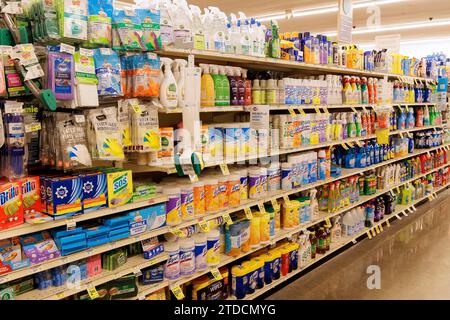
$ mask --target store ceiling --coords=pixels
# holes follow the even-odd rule
[[[337,0],[300,0],[296,1],[288,0],[249,0],[245,1],[239,0],[187,0],[189,4],[195,4],[201,8],[209,6],[216,6],[226,13],[242,11],[248,16],[265,16],[282,14],[289,10],[307,10],[337,4]],[[431,17],[435,21],[439,19],[450,19],[450,0],[405,0],[401,2],[388,4],[380,6],[380,16],[381,26],[421,22],[426,23]],[[317,15],[278,20],[281,32],[297,31],[302,32],[308,31],[315,33],[335,32],[337,24],[337,14],[334,12]],[[430,27],[418,29],[354,35],[355,43],[373,43],[375,35],[400,34],[402,41],[429,38],[450,38],[450,25],[436,27]],[[355,30],[367,27],[367,22],[370,15],[365,7],[354,11],[354,22]]]

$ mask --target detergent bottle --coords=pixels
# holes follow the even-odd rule
[[[208,7],[211,12],[208,16],[208,24],[205,23],[206,26],[211,28],[211,32],[208,35],[209,40],[208,41],[209,45],[208,46],[209,50],[212,50],[221,52],[225,52],[225,40],[226,26],[222,22],[221,11],[216,7]]]
[[[178,93],[178,107],[180,108],[184,107],[185,101],[185,87],[186,73],[187,61],[183,59],[175,59],[174,62],[175,68],[177,71],[177,78],[174,73],[174,78],[177,82]]]
[[[215,106],[223,106],[224,104],[224,97],[222,79],[220,75],[219,76],[219,71],[218,66],[212,65],[210,65],[211,76],[213,80],[214,84],[215,100]]]
[[[238,47],[238,54],[249,55],[252,53],[252,44],[250,30],[250,25],[249,21],[243,12],[238,12],[239,15],[238,26],[240,29],[240,44]]]
[[[247,69],[241,69],[243,82],[244,84],[244,98],[243,105],[247,106],[252,104],[252,81],[247,78]]]
[[[221,78],[222,84],[223,100],[223,104],[220,105],[224,106],[229,106],[230,104],[230,83],[225,71],[225,66],[219,66],[219,74]]]
[[[160,58],[161,64],[161,68],[163,75],[163,79],[160,88],[160,100],[163,107],[171,109],[175,109],[178,104],[178,95],[179,95],[177,83],[172,72],[171,67],[173,60],[169,58],[164,57]]]
[[[209,65],[205,64],[200,64],[201,70],[202,68],[201,87],[201,106],[210,107],[215,106],[215,84],[213,79],[209,71]]]
[[[198,6],[193,5],[189,5],[190,10],[192,15],[192,25],[193,41],[193,45],[194,49],[202,50],[206,50],[207,49],[206,40],[206,34],[202,19],[201,10]]]
[[[234,67],[226,66],[225,69],[227,77],[229,82],[230,90],[230,101],[233,106],[239,105],[239,77],[236,76]]]

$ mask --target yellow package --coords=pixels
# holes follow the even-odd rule
[[[256,212],[255,215],[253,217],[250,221],[250,246],[253,247],[257,247],[260,243],[260,226],[261,220],[259,216],[258,217]]]
[[[110,172],[106,173],[107,180],[108,196],[108,207],[114,207],[121,206],[127,203],[132,199],[133,191],[132,174],[131,170],[122,170],[124,171]]]

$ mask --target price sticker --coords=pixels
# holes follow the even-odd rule
[[[145,300],[146,296],[144,295],[139,295],[138,298],[138,300]]]
[[[366,106],[362,106],[363,111],[366,112],[367,112]]]
[[[347,142],[349,143],[345,143],[347,144],[349,148],[353,148],[354,146],[353,142]]]
[[[327,227],[331,227],[332,226],[329,218],[326,218],[325,221]]]
[[[117,245],[116,241],[112,241],[114,242],[110,242],[109,245],[110,249],[115,249]]]
[[[64,298],[65,296],[64,292],[63,292],[56,294],[55,297],[56,300],[60,300]]]
[[[87,291],[90,298],[92,300],[99,298],[99,296],[98,292],[95,287],[95,286],[91,286],[93,285],[87,287]]]
[[[401,216],[398,214],[395,215],[397,219],[402,220]]]
[[[186,236],[186,234],[182,231],[178,229],[171,229],[170,232],[174,235],[181,238],[185,238]]]
[[[293,117],[297,116],[297,115],[294,109],[292,108],[288,108],[288,110],[291,116],[293,116]]]
[[[341,146],[346,150],[348,150],[349,149],[345,143],[342,143]]]
[[[94,50],[90,49],[83,48],[79,48],[79,52],[81,56],[84,56],[89,57],[94,55]]]
[[[212,270],[211,268],[211,273],[213,276],[215,280],[219,281],[223,279],[223,276],[222,275],[218,269],[219,268],[213,268]]]
[[[373,237],[377,236],[376,235],[376,233],[374,229],[372,227],[371,232]]]
[[[413,205],[412,204],[412,209],[415,213],[417,210],[417,208]]]
[[[189,174],[190,181],[193,182],[198,182],[199,180],[197,175],[195,174]]]
[[[409,215],[405,212],[407,211],[403,211],[402,214],[406,216],[407,216]]]
[[[327,108],[328,107],[323,107],[324,113],[328,115],[329,113],[329,112]]]
[[[434,200],[432,196],[433,195],[428,195],[428,198],[431,203],[433,200]]]
[[[229,225],[233,224],[233,222],[229,214],[227,213],[223,215],[222,215],[224,222],[228,224]]]
[[[93,254],[93,248],[89,249],[86,251],[86,252],[88,256],[92,256]]]
[[[382,233],[384,230],[382,226],[382,224],[381,225],[380,223],[379,228]]]
[[[66,219],[66,223],[67,229],[68,230],[74,229],[76,226],[76,222],[72,219]]]
[[[277,200],[273,199],[272,198],[271,203],[273,208],[277,211],[280,209],[280,206]]]
[[[136,267],[133,272],[136,278],[137,277],[138,277],[142,275],[142,272],[140,268],[138,267]]]
[[[302,115],[306,115],[306,114],[302,108],[298,108],[299,113]]]
[[[75,122],[80,123],[85,123],[85,116],[82,114],[76,114],[75,116],[74,114]]]
[[[291,207],[291,203],[289,197],[287,196],[283,196],[283,199],[285,203],[288,207]]]
[[[380,230],[378,224],[376,227],[375,225],[375,230],[377,234],[380,234],[381,231]]]
[[[409,213],[415,213],[413,212],[415,211],[410,208],[407,209]]]
[[[137,103],[132,103],[131,106],[135,113],[139,114],[143,113],[142,112],[141,106]]]
[[[355,240],[354,238],[352,241],[353,244],[356,244],[357,242],[356,238]]]
[[[386,220],[386,223],[388,227],[390,227],[390,223],[389,220],[390,219]]]
[[[353,106],[350,107],[353,112],[356,113],[357,113],[357,111],[355,107]]]
[[[318,106],[314,107],[314,108],[317,114],[321,114],[320,110]]]
[[[173,293],[177,300],[181,300],[184,299],[185,296],[180,286],[178,285],[171,285],[170,288],[171,292]]]
[[[396,188],[397,193],[400,193],[400,190],[398,186]]]
[[[372,236],[370,232],[371,231],[367,231],[366,233],[369,239],[372,239]]]
[[[210,231],[209,224],[206,220],[202,219],[200,219],[199,222],[199,226],[202,232],[206,232],[205,233]]]
[[[226,176],[230,175],[229,169],[227,164],[225,163],[221,164],[220,163],[220,168],[222,172],[223,175]]]
[[[75,53],[75,47],[71,45],[65,43],[61,43],[60,46],[60,52],[64,52],[68,53],[72,55]]]
[[[267,213],[266,212],[264,205],[263,201],[262,203],[261,201],[259,204],[258,202],[258,207],[259,211],[263,214]]]
[[[244,209],[245,214],[247,219],[250,220],[254,217],[253,216],[251,209],[247,207],[247,208]]]

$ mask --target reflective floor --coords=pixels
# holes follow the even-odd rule
[[[450,190],[440,194],[438,200],[421,205],[415,213],[393,222],[390,228],[384,227],[384,232],[371,240],[365,239],[297,280],[287,285],[267,298],[291,300],[306,299],[450,299]],[[368,289],[368,283],[370,288],[380,285],[380,289]],[[377,278],[377,268],[381,277]]]

